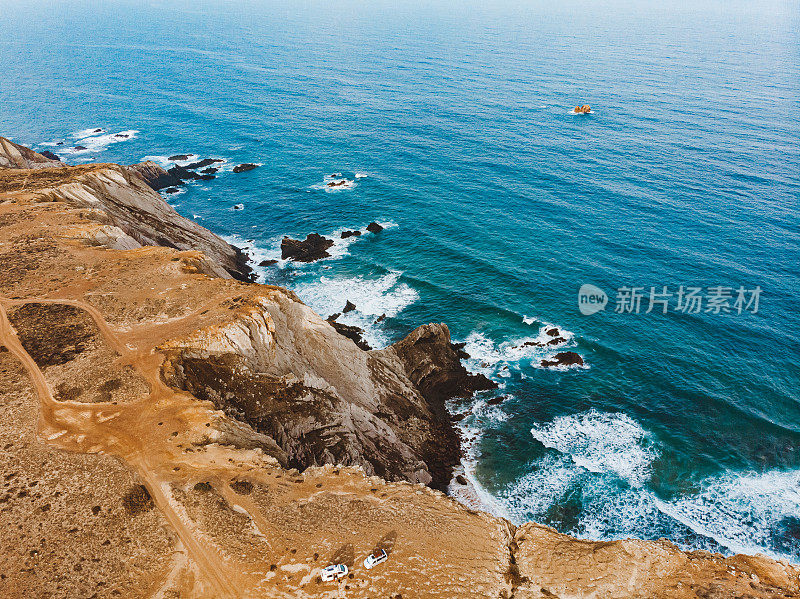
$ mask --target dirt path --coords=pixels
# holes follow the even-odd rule
[[[160,374],[161,357],[149,351],[133,350],[118,337],[95,307],[77,300],[30,299],[15,300],[0,297],[0,343],[19,359],[29,373],[40,402],[39,433],[50,444],[71,451],[107,453],[120,456],[139,474],[159,510],[180,539],[190,558],[213,587],[213,597],[243,597],[254,581],[242,578],[238,568],[227,560],[201,535],[182,507],[171,495],[170,486],[178,477],[168,474],[175,471],[174,464],[185,462],[186,458],[170,439],[170,431],[177,432],[201,420],[210,420],[212,410],[196,400],[171,389],[162,382]],[[90,404],[55,400],[43,372],[21,344],[7,316],[7,307],[29,303],[40,303],[69,305],[83,310],[91,316],[105,340],[120,356],[119,360],[134,367],[150,386],[150,394],[142,399],[120,405],[105,403]],[[237,474],[235,466],[225,467],[220,459],[217,469],[220,487],[229,489],[227,482]],[[264,528],[264,521],[253,504],[248,504],[246,508],[252,519]]]

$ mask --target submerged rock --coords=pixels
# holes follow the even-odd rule
[[[255,169],[260,165],[249,163],[244,163],[234,167],[233,170],[234,173],[240,173],[249,171]]]
[[[334,245],[334,241],[315,233],[307,235],[306,240],[298,240],[287,237],[284,237],[281,243],[281,247],[282,259],[290,259],[300,262],[312,262],[330,256],[327,249]]]

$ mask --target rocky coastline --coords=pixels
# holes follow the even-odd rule
[[[575,539],[533,522],[518,527],[501,518],[465,508],[444,494],[461,457],[460,441],[445,407],[446,400],[497,387],[492,381],[465,370],[463,347],[453,344],[445,323],[424,324],[387,349],[367,350],[334,320],[326,321],[284,288],[255,284],[244,253],[173,210],[155,190],[172,187],[178,177],[155,164],[69,166],[0,137],[0,439],[0,540],[0,597],[90,597],[360,597],[669,598],[798,597],[800,568],[764,557],[685,552],[665,541],[595,542]],[[354,575],[339,586],[320,581],[322,566],[346,562]],[[364,554],[377,548],[386,550],[390,559],[374,572],[360,567]],[[578,364],[570,352],[561,352],[557,365]],[[542,343],[560,344],[558,330]],[[289,259],[320,253],[303,249]]]

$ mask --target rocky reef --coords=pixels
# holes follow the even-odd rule
[[[584,542],[532,523],[517,527],[501,518],[467,509],[442,493],[460,457],[459,440],[445,409],[445,400],[492,387],[493,382],[467,372],[444,324],[422,325],[388,348],[366,351],[284,289],[251,283],[243,255],[216,236],[174,212],[152,188],[164,174],[151,166],[124,167],[103,164],[69,167],[0,139],[0,456],[0,597],[198,597],[202,598],[281,597],[639,598],[714,599],[800,596],[797,566],[761,557],[685,552],[664,541]],[[352,575],[335,584],[321,581],[320,570],[331,563],[347,563]],[[381,548],[390,559],[370,571],[362,567],[363,557]]]

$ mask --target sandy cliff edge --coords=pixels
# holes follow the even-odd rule
[[[469,510],[425,484],[441,487],[459,450],[442,415],[442,398],[481,387],[461,367],[444,325],[425,325],[386,350],[363,352],[285,289],[248,283],[241,256],[218,237],[175,213],[137,174],[116,165],[0,169],[0,447],[0,462],[0,597],[720,597],[798,597],[798,568],[762,557],[683,552],[665,541],[584,542],[532,523],[516,528],[504,520]],[[321,583],[320,568],[336,561],[349,564],[353,576],[338,583]],[[360,562],[375,547],[389,551],[390,560],[368,572]]]

